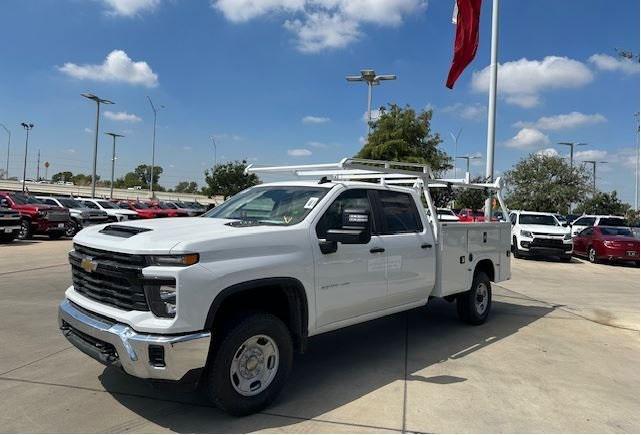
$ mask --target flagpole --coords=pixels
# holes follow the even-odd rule
[[[497,96],[497,82],[498,66],[497,62],[498,52],[498,32],[499,10],[499,0],[493,0],[492,5],[492,20],[491,43],[491,55],[490,72],[489,95],[488,110],[486,164],[486,182],[492,182],[494,177],[494,159],[495,137],[496,98]],[[492,203],[491,198],[487,197],[485,204],[485,216],[486,220],[490,220]]]

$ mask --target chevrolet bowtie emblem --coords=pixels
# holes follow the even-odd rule
[[[88,273],[94,272],[97,268],[97,262],[93,261],[94,260],[90,257],[84,257],[81,261],[80,265],[82,269],[86,271]]]

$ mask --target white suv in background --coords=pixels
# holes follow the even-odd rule
[[[516,259],[528,255],[558,256],[562,261],[567,262],[571,261],[572,249],[572,242],[570,230],[559,222],[553,213],[522,211],[514,211],[509,215],[512,226],[512,251]]]
[[[604,226],[625,227],[629,227],[625,217],[610,215],[584,215],[571,222],[571,233],[573,238],[575,236],[586,228],[592,226]]]
[[[104,199],[75,198],[88,208],[101,210],[105,211],[112,221],[119,222],[138,219],[138,214],[134,211],[120,208],[108,200]]]

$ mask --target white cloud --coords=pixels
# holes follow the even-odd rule
[[[191,151],[192,149],[192,147],[190,146],[183,146],[182,149],[186,151]]]
[[[72,148],[67,148],[69,149],[65,149],[64,152],[70,154],[74,154],[76,153],[76,149]]]
[[[574,160],[601,160],[605,159],[608,154],[607,151],[601,150],[587,150],[583,151],[578,151],[574,153]]]
[[[315,53],[327,49],[332,49],[343,48],[360,37],[360,32],[358,29],[358,23],[339,14],[332,14],[321,12],[307,14],[304,20],[297,19],[285,21],[284,27],[295,34],[297,38],[296,46],[302,53]]]
[[[146,11],[150,11],[156,8],[159,4],[161,0],[102,0],[109,9],[108,14],[113,15],[131,17],[137,15],[141,12]]]
[[[243,139],[240,135],[227,133],[219,133],[221,134],[216,134],[212,135],[215,140],[220,141],[218,140],[223,141],[229,140],[234,141],[240,141]]]
[[[125,112],[124,111],[120,112],[104,111],[104,117],[111,120],[115,121],[132,122],[140,122],[142,119],[136,115]]]
[[[525,58],[500,64],[498,73],[499,93],[509,103],[525,108],[534,107],[540,103],[540,93],[550,90],[568,88],[578,88],[592,81],[593,77],[592,73],[586,65],[581,62],[566,57],[548,56],[541,60],[529,60]],[[486,66],[483,70],[474,72],[472,78],[472,89],[477,92],[487,92],[489,86],[490,68]]]
[[[309,115],[302,118],[302,122],[306,124],[317,124],[326,123],[330,121],[330,118],[317,116],[316,116]]]
[[[284,21],[284,27],[296,36],[296,45],[300,52],[313,53],[328,49],[342,48],[359,38],[362,34],[361,27],[362,23],[372,23],[383,26],[399,26],[405,17],[416,13],[427,8],[427,0],[212,0],[211,4],[229,20],[236,23],[246,22],[252,19],[270,14],[287,14],[290,18]]]
[[[312,154],[311,150],[305,149],[290,149],[286,151],[289,156],[298,157],[304,157],[311,156]]]
[[[371,119],[373,122],[378,120],[380,117],[384,112],[384,108],[381,108],[377,109],[371,110]],[[368,121],[368,113],[369,112],[365,111],[362,116],[362,120],[367,123]]]
[[[85,127],[84,130],[85,133],[92,133],[95,132],[91,129],[87,127]]]
[[[469,105],[460,103],[458,103],[445,107],[441,110],[445,113],[451,113],[459,117],[467,120],[471,120],[478,121],[484,119],[486,115],[487,111],[487,107],[484,105],[478,103],[470,104]]]
[[[611,56],[606,54],[594,54],[588,60],[598,69],[606,71],[619,71],[628,74],[637,74],[640,70],[639,62],[632,59]]]
[[[142,85],[148,87],[154,87],[158,85],[158,77],[145,61],[133,61],[123,50],[113,50],[106,58],[102,64],[94,65],[88,64],[80,65],[69,62],[58,68],[63,73],[80,80],[91,80],[103,82],[121,82],[136,85]]]
[[[613,161],[620,164],[625,168],[634,170],[638,164],[637,153],[638,151],[633,148],[625,148],[608,157]]]
[[[553,148],[546,148],[540,150],[535,153],[537,155],[541,155],[551,157],[558,156],[559,154],[557,150]]]
[[[539,118],[536,122],[532,123],[520,121],[512,125],[515,127],[532,127],[543,130],[559,130],[576,128],[582,126],[606,122],[607,120],[602,114],[585,114],[575,111],[567,114],[562,114],[546,117]]]
[[[537,129],[525,127],[521,129],[514,137],[505,142],[506,146],[511,148],[526,149],[548,145],[550,142],[549,138],[543,133]]]

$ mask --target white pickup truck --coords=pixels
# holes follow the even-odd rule
[[[426,304],[434,296],[456,303],[460,319],[475,326],[487,320],[492,300],[491,283],[510,278],[510,223],[439,223],[428,216],[438,216],[427,187],[475,188],[496,194],[505,212],[499,184],[470,184],[462,180],[436,180],[428,167],[404,163],[344,159],[338,163],[292,167],[248,168],[248,172],[263,173],[293,172],[316,180],[261,184],[241,192],[201,217],[117,223],[86,228],[77,234],[69,256],[73,281],[59,307],[59,326],[66,338],[80,350],[104,364],[117,364],[129,375],[155,380],[198,381],[215,404],[233,415],[245,415],[264,409],[281,390],[292,367],[293,354],[304,350],[309,337]],[[423,213],[424,199],[430,214]]]

